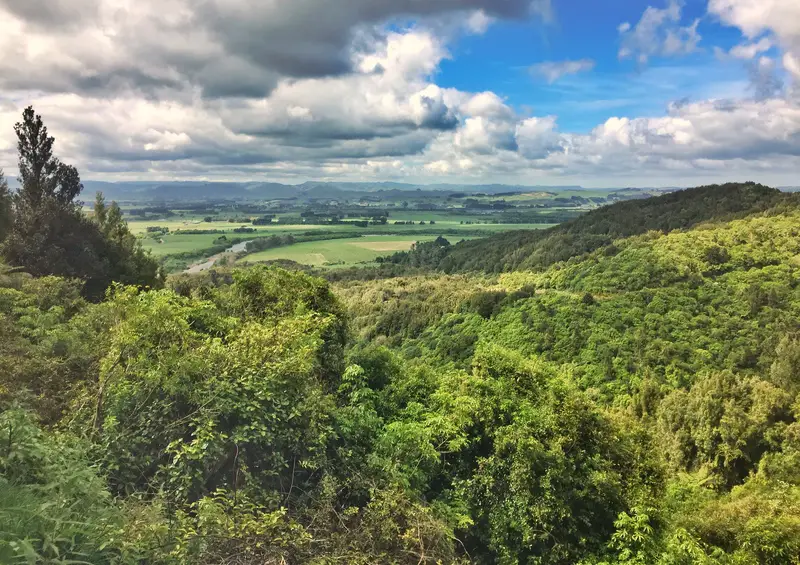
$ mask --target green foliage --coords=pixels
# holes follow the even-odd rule
[[[631,217],[613,224],[604,212],[559,233],[588,252],[540,271],[491,276],[413,276],[330,285],[305,273],[266,266],[172,277],[166,290],[114,285],[100,304],[82,298],[82,281],[0,269],[0,402],[18,402],[0,413],[0,562],[168,564],[255,563],[463,563],[624,565],[746,565],[800,563],[800,364],[798,272],[800,212],[784,197],[778,207],[746,217],[663,234],[670,227],[693,224],[709,214],[737,214],[774,198],[774,193],[753,185],[708,188],[658,200],[675,217],[660,216],[656,204],[630,203]],[[119,208],[98,198],[92,223],[105,240],[133,250]],[[615,230],[637,234],[609,241]]]
[[[0,241],[4,240],[11,228],[13,220],[13,198],[6,180],[2,169],[0,169]]]
[[[793,421],[790,409],[792,398],[787,392],[765,381],[738,376],[731,373],[719,373],[710,375],[697,381],[688,392],[681,390],[674,391],[661,402],[658,415],[659,425],[669,458],[676,467],[682,470],[696,470],[702,468],[719,477],[724,486],[733,486],[755,471],[763,453],[779,449],[783,428]]]
[[[277,503],[281,498],[304,493],[309,475],[324,462],[324,449],[333,405],[325,390],[341,364],[343,330],[336,303],[321,281],[283,271],[261,269],[235,273],[233,284],[217,291],[209,300],[187,299],[166,290],[144,293],[129,289],[117,289],[109,303],[121,321],[111,330],[108,349],[100,364],[100,384],[88,402],[83,421],[94,428],[97,442],[103,447],[104,463],[116,492],[164,492],[176,500],[194,501],[220,488],[250,492],[261,500]]]
[[[788,197],[773,189],[752,183],[705,186],[641,200],[624,201],[598,209],[549,229],[507,232],[478,240],[462,242],[451,247],[434,249],[430,246],[393,256],[392,261],[412,266],[425,266],[450,273],[467,271],[502,272],[524,269],[543,268],[559,262],[579,257],[610,244],[616,239],[657,230],[661,232],[687,228],[712,219],[723,219],[769,209]],[[718,261],[725,256],[721,251],[716,257]]]
[[[0,412],[0,529],[0,563],[105,563],[118,562],[121,515],[113,505],[103,480],[88,463],[85,444],[74,437],[43,433],[30,413],[15,405]]]
[[[53,154],[54,139],[49,136],[41,118],[29,107],[24,111],[23,121],[15,125],[18,141],[20,179],[23,186],[13,200],[13,214],[7,214],[4,197],[0,188],[0,224],[13,216],[9,229],[3,231],[0,225],[0,235],[4,235],[2,253],[8,264],[21,267],[34,276],[56,275],[84,280],[83,294],[88,298],[99,301],[113,281],[157,287],[161,283],[157,263],[143,251],[140,242],[129,232],[116,203],[107,210],[101,196],[97,201],[94,222],[84,215],[76,199],[83,188],[77,170],[60,162]]]
[[[568,384],[568,375],[560,376],[554,368],[493,347],[475,354],[475,375],[497,391],[477,397],[485,437],[469,443],[483,446],[474,473],[457,486],[473,509],[476,523],[474,543],[487,546],[501,563],[569,563],[596,549],[596,544],[610,535],[614,517],[629,505],[644,486],[638,481],[652,471],[650,462],[641,467],[629,455],[627,432],[598,411],[588,399]]]
[[[76,169],[59,161],[53,154],[54,138],[48,135],[47,129],[44,125],[41,116],[35,114],[33,108],[29,106],[23,111],[23,120],[13,126],[18,140],[19,163],[18,167],[22,186],[18,196],[23,206],[37,209],[46,200],[50,199],[65,207],[71,206],[83,188]]]
[[[44,423],[50,424],[60,420],[75,388],[82,388],[85,379],[89,379],[100,357],[105,330],[110,323],[106,318],[106,308],[88,309],[86,302],[80,297],[81,286],[80,282],[52,277],[33,278],[25,274],[8,274],[0,284],[0,399],[6,401],[22,393],[27,394],[28,403],[34,408]]]
[[[784,203],[764,213],[665,234],[655,232],[619,240],[584,257],[576,257],[538,273],[516,273],[496,279],[460,276],[458,300],[445,300],[453,278],[410,277],[403,279],[341,284],[340,291],[353,312],[362,342],[384,340],[417,364],[442,367],[443,376],[422,380],[393,376],[388,386],[380,383],[376,414],[387,420],[394,460],[414,462],[393,471],[414,489],[443,484],[447,500],[470,520],[460,538],[472,556],[489,562],[682,563],[793,563],[799,558],[794,542],[796,487],[800,482],[800,447],[797,324],[800,302],[796,282],[800,241],[797,206]],[[470,424],[492,409],[494,395],[473,388],[451,368],[472,366],[493,381],[518,372],[512,367],[537,358],[553,368],[528,391],[540,393],[529,397],[506,387],[496,394],[514,408],[496,420],[489,418],[476,438]],[[560,436],[566,445],[589,445],[601,455],[576,464],[547,447]],[[393,396],[395,384],[408,379],[424,393]],[[458,382],[461,393],[443,409],[436,403],[447,397],[445,383]],[[578,499],[580,511],[596,511],[586,517],[569,505]],[[611,413],[598,409],[596,403],[613,407]],[[509,350],[522,356],[509,363]],[[585,394],[564,385],[575,383]],[[510,382],[526,382],[520,375]]]

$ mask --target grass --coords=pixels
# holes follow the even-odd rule
[[[479,230],[488,234],[511,230],[546,228],[551,224],[461,224],[457,222],[438,222],[433,225],[400,225],[388,224],[384,226],[371,226],[364,228],[342,225],[282,225],[256,226],[257,232],[249,234],[235,234],[232,230],[240,225],[223,222],[216,222],[185,225],[181,222],[173,221],[157,221],[137,222],[128,222],[133,233],[140,234],[145,232],[147,226],[156,226],[167,227],[172,231],[180,229],[213,229],[224,230],[227,238],[249,238],[282,233],[303,233],[321,229],[335,233],[352,233],[372,237],[386,237],[386,231],[412,241],[423,239],[433,239],[447,230],[462,231],[472,231]],[[142,239],[142,245],[156,257],[208,248],[212,246],[214,241],[223,234],[179,234],[172,233],[155,239],[147,237]],[[463,236],[443,234],[450,240],[458,240]],[[421,230],[431,235],[418,235]]]
[[[232,223],[225,221],[204,222],[202,221],[182,219],[172,219],[168,220],[128,220],[128,225],[132,233],[137,235],[146,233],[147,227],[166,227],[172,232],[179,230],[219,230],[228,233],[232,233],[234,229],[244,226],[271,233],[277,231],[291,231],[315,229],[321,229],[329,226],[318,225],[282,225],[254,226],[244,223]]]
[[[351,265],[373,261],[378,257],[387,255],[397,251],[408,250],[416,241],[427,241],[435,239],[437,235],[409,236],[368,236],[352,239],[328,240],[296,244],[291,246],[267,250],[243,257],[240,262],[252,263],[280,259],[289,259],[299,263],[318,267],[335,264],[342,265]],[[455,238],[450,237],[451,242],[455,242]]]
[[[190,252],[211,247],[214,241],[220,235],[212,234],[204,234],[200,235],[168,235],[161,238],[162,243],[149,237],[142,240],[143,247],[147,250],[150,250],[153,256],[158,257],[179,253]]]

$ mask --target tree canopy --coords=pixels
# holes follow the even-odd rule
[[[0,563],[185,564],[329,564],[674,565],[774,565],[800,562],[800,207],[797,199],[754,184],[705,187],[603,210],[549,232],[498,237],[466,246],[438,238],[394,259],[392,279],[327,281],[304,272],[271,266],[228,268],[172,277],[161,287],[157,269],[125,224],[122,209],[97,194],[91,217],[80,208],[78,172],[56,160],[42,119],[27,109],[19,126],[22,189],[12,196],[0,180],[0,219],[11,218],[0,267]],[[469,247],[483,254],[457,266],[510,272],[445,274],[423,270],[457,260]],[[256,245],[279,245],[278,237]]]
[[[98,300],[113,281],[157,287],[161,283],[157,263],[146,254],[134,236],[129,233],[118,207],[112,205],[108,214],[100,222],[89,218],[81,210],[82,204],[76,200],[83,188],[77,168],[61,163],[53,154],[54,139],[49,133],[41,118],[30,106],[23,112],[23,120],[14,126],[18,139],[20,190],[11,198],[12,208],[4,217],[10,219],[10,226],[4,235],[1,251],[4,258],[11,265],[21,267],[36,276],[55,275],[83,280],[85,295]],[[3,193],[0,189],[0,214],[4,209]]]

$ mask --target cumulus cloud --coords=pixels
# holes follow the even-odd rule
[[[701,39],[697,29],[700,21],[696,19],[690,26],[681,26],[681,4],[675,0],[671,0],[665,9],[656,8],[651,6],[647,7],[638,23],[633,26],[627,22],[620,24],[618,30],[621,40],[621,46],[618,53],[620,59],[634,58],[641,64],[647,63],[652,56],[671,56],[688,54],[696,50]]]
[[[741,44],[733,47],[729,52],[731,56],[741,59],[745,59],[749,60],[754,58],[759,55],[768,51],[772,48],[773,44],[769,38],[764,37],[759,40],[760,41]]]
[[[517,126],[515,133],[520,155],[528,159],[544,159],[551,155],[560,153],[565,150],[566,140],[556,131],[556,119],[553,115],[545,117],[533,117],[522,120]]]
[[[786,100],[772,99],[764,101],[747,101],[723,104],[716,101],[708,101],[685,104],[672,108],[667,116],[654,118],[612,118],[593,130],[591,134],[574,140],[578,152],[603,154],[604,150],[614,156],[626,153],[632,156],[678,160],[722,160],[738,158],[756,159],[773,155],[800,156],[800,109]]]
[[[462,97],[443,90],[426,79],[446,52],[440,42],[426,31],[387,34],[374,40],[373,51],[354,56],[355,72],[341,76],[280,81],[270,96],[259,99],[231,98],[209,101],[198,98],[191,100],[161,100],[129,94],[97,99],[78,94],[47,94],[25,99],[23,103],[33,102],[58,139],[59,152],[65,159],[78,163],[88,176],[95,170],[108,171],[111,162],[125,163],[148,162],[152,171],[172,171],[180,161],[211,172],[224,166],[237,167],[237,174],[246,174],[261,165],[284,163],[321,163],[329,159],[372,159],[419,154],[437,133],[457,126],[455,110]],[[0,139],[13,137],[12,124],[18,118],[22,103],[0,109]],[[8,167],[14,162],[12,142],[0,147],[0,164]]]
[[[590,59],[582,59],[580,60],[554,62],[544,62],[533,65],[530,69],[532,73],[544,77],[549,83],[553,83],[565,76],[593,70],[595,66],[595,62]]]
[[[484,92],[471,97],[461,105],[460,110],[466,117],[463,124],[455,134],[454,143],[458,148],[467,152],[482,154],[487,154],[499,151],[515,151],[518,147],[514,136],[516,115],[497,95],[491,92]]]
[[[525,18],[533,14],[549,15],[549,2],[472,0],[366,0],[267,2],[256,0],[55,0],[0,0],[0,21],[5,22],[0,42],[0,88],[32,88],[49,92],[99,92],[137,90],[163,98],[167,94],[189,96],[197,90],[206,97],[261,97],[273,90],[281,77],[312,78],[346,74],[352,70],[353,39],[361,32],[394,19],[435,17],[462,13],[475,31],[488,25],[492,18]]]
[[[612,117],[585,134],[559,132],[554,116],[518,118],[515,127],[516,150],[485,152],[485,145],[448,145],[435,143],[429,150],[430,160],[429,172],[439,174],[479,175],[488,169],[499,175],[503,172],[533,178],[538,174],[611,177],[615,178],[638,177],[650,180],[705,177],[720,180],[737,171],[748,171],[766,175],[777,173],[787,174],[800,164],[800,108],[787,99],[772,98],[767,100],[690,102],[671,106],[666,116],[632,118]]]
[[[794,55],[794,54],[788,52],[783,55],[783,65],[785,69],[798,79],[800,79],[800,57]]]
[[[477,10],[467,19],[466,24],[467,29],[472,32],[478,34],[482,34],[486,32],[488,28],[493,22],[493,18],[487,15],[485,11],[481,10]]]
[[[355,54],[353,66],[358,72],[334,77],[282,81],[268,98],[257,100],[244,100],[219,104],[218,111],[224,125],[235,134],[264,138],[295,147],[317,147],[322,144],[331,146],[345,142],[396,139],[400,148],[405,140],[415,140],[408,147],[409,151],[419,151],[419,139],[430,138],[438,131],[454,129],[458,121],[455,111],[458,97],[427,80],[442,60],[449,55],[438,38],[426,31],[390,32],[372,44],[372,51]]]
[[[800,3],[795,0],[709,0],[708,11],[717,17],[722,23],[739,28],[746,37],[754,39],[766,33],[774,36],[784,51],[783,60],[783,67],[797,79],[800,79],[800,65],[796,64],[800,57]]]
[[[617,178],[666,179],[666,184],[679,184],[679,178],[724,178],[739,171],[789,175],[800,167],[800,108],[780,80],[786,71],[800,77],[794,2],[775,0],[710,0],[709,9],[726,24],[739,27],[745,38],[727,55],[747,61],[754,95],[750,100],[708,100],[672,105],[664,116],[611,117],[582,134],[560,130],[557,116],[519,109],[494,91],[466,92],[437,85],[437,72],[450,56],[453,34],[482,33],[498,18],[553,17],[549,2],[522,0],[365,0],[273,2],[241,0],[0,0],[0,19],[5,25],[0,45],[0,164],[11,175],[16,161],[12,126],[27,103],[33,103],[57,139],[59,156],[79,167],[86,178],[265,178],[303,180],[310,178],[362,178],[501,180],[526,183],[570,177],[607,184]],[[664,9],[648,8],[638,23],[620,25],[621,55],[645,63],[652,57],[692,52],[700,41],[696,22],[682,23],[680,5],[673,1]],[[545,62],[531,69],[549,82],[594,67],[588,60]]]
[[[784,86],[783,81],[778,73],[778,65],[776,61],[769,57],[763,56],[756,60],[748,63],[748,68],[751,87],[757,99],[766,99],[778,96],[782,93]]]

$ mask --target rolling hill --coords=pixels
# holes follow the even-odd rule
[[[410,266],[432,268],[450,273],[470,271],[493,272],[543,268],[558,262],[586,254],[610,244],[617,238],[641,234],[653,230],[665,233],[677,229],[685,229],[712,219],[729,219],[768,209],[793,196],[778,190],[754,183],[731,183],[722,185],[711,185],[678,191],[647,199],[624,201],[600,208],[577,218],[546,230],[525,230],[508,232],[482,239],[431,249],[435,243],[416,246],[411,252],[395,254],[389,261]]]

